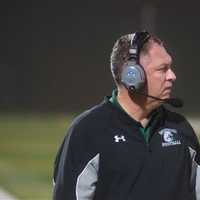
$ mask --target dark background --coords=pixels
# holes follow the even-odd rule
[[[112,47],[115,41],[120,35],[129,33],[144,28],[154,32],[163,40],[174,59],[174,67],[177,77],[177,79],[174,90],[174,95],[184,98],[185,106],[183,112],[198,114],[200,110],[199,105],[200,98],[199,89],[200,80],[199,75],[200,69],[199,65],[200,45],[199,37],[200,33],[200,28],[199,24],[200,14],[199,10],[200,4],[198,1],[135,1],[119,1],[115,0],[101,1],[90,0],[80,1],[62,1],[44,0],[24,1],[5,1],[0,4],[0,67],[1,71],[0,76],[0,110],[5,111],[63,111],[67,112],[83,110],[97,103],[102,100],[103,96],[110,95],[114,86],[109,67],[109,58]]]

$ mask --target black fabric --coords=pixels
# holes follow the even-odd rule
[[[149,143],[147,145],[138,128],[142,125],[133,119],[127,114],[109,102],[109,98],[105,98],[105,100],[100,104],[78,116],[73,122],[65,139],[61,146],[55,161],[54,178],[55,183],[53,200],[76,200],[76,195],[75,191],[77,178],[87,164],[95,155],[100,154],[100,158],[98,176],[94,198],[91,200],[145,200],[149,199],[158,200],[195,200],[195,188],[191,186],[190,180],[191,174],[191,159],[188,147],[191,147],[197,151],[196,161],[200,162],[200,147],[196,136],[192,128],[183,116],[168,110],[162,106],[155,110],[153,114],[155,115],[151,125],[151,135]],[[169,130],[172,130],[174,140],[170,144],[170,138],[166,138],[161,132]],[[120,140],[116,142],[115,136],[119,137],[123,136],[126,141]]]

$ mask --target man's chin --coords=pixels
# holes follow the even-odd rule
[[[170,93],[163,95],[164,96],[160,99],[167,99],[171,98],[171,94]]]

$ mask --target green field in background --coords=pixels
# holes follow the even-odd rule
[[[28,114],[20,115],[7,115],[0,115],[0,185],[6,190],[21,200],[47,200],[52,199],[52,175],[54,158],[59,146],[62,141],[67,128],[73,117],[55,114],[57,115],[32,115]]]
[[[52,199],[52,182],[53,164],[56,153],[62,141],[68,126],[74,116],[70,115],[56,114],[43,115],[39,114],[22,114],[24,115],[14,114],[12,115],[6,114],[0,116],[0,187],[2,187],[18,198],[20,200],[48,200]],[[196,131],[200,129],[198,120],[194,123]]]

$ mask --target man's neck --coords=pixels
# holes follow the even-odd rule
[[[127,91],[125,90],[118,90],[118,93],[117,98],[118,102],[121,106],[127,113],[128,115],[137,121],[141,123],[144,128],[147,124],[149,120],[149,115],[153,109],[151,106],[146,103],[142,103],[145,101],[141,99],[140,104],[139,103],[135,103],[134,101],[135,100],[130,98]]]

